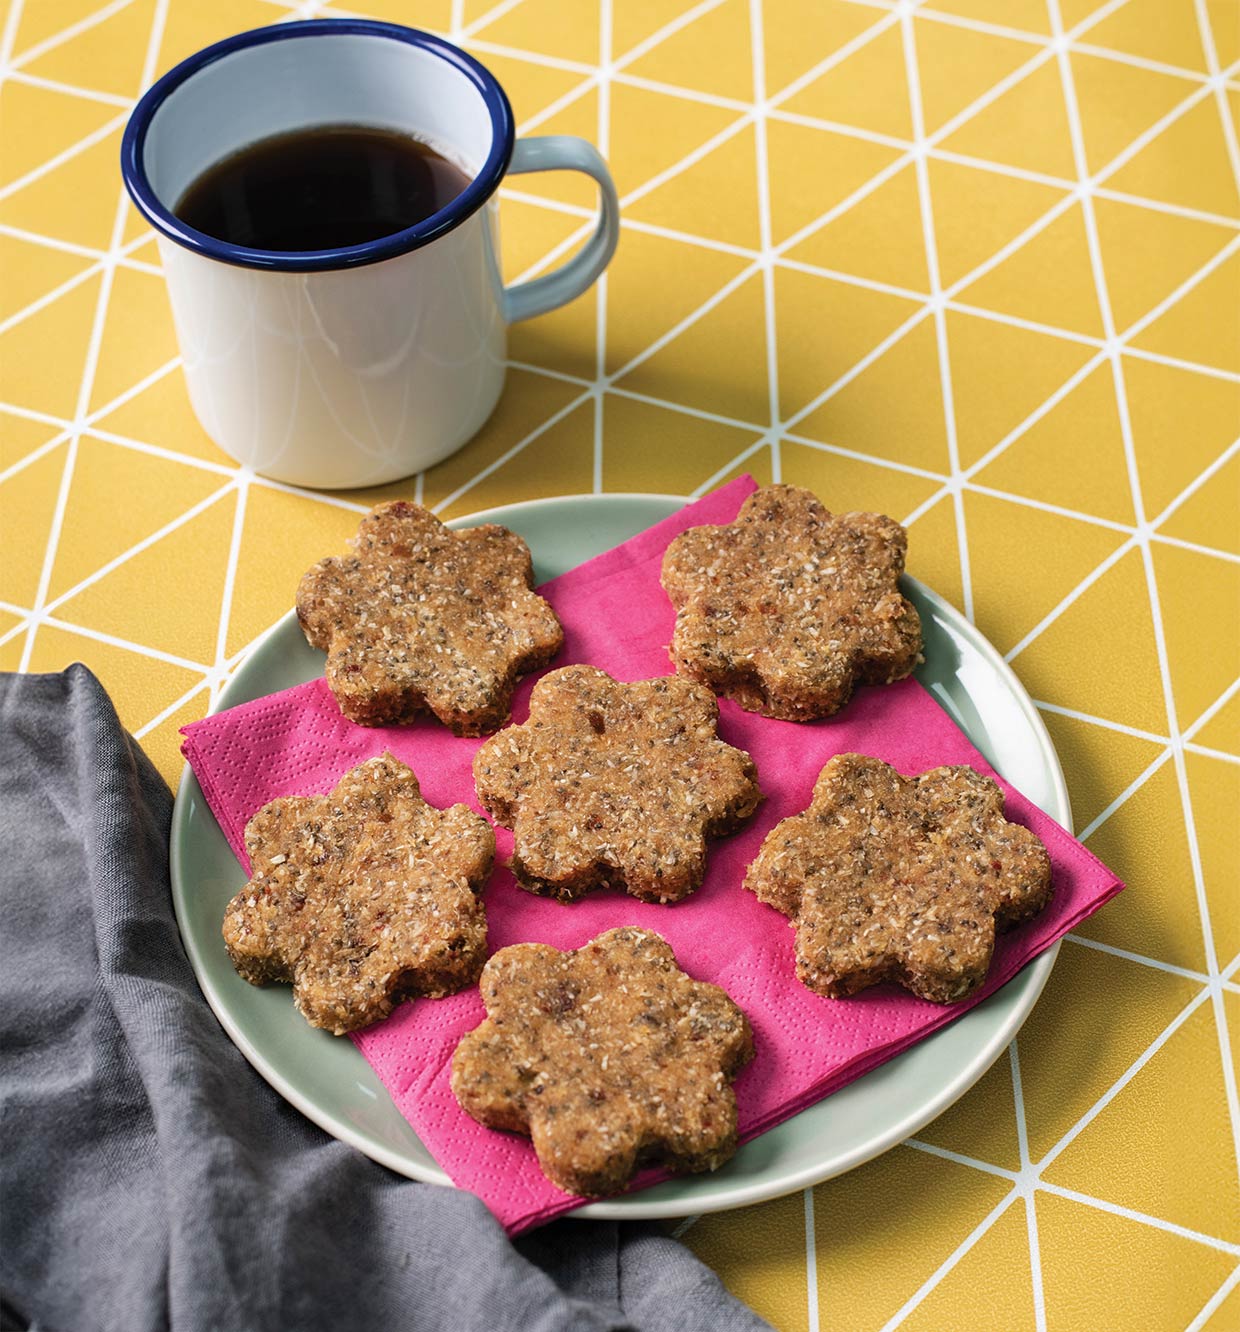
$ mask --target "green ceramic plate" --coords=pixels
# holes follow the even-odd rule
[[[910,1136],[960,1097],[1000,1055],[1031,1010],[1052,968],[1057,948],[1041,955],[1000,991],[925,1041],[741,1148],[731,1162],[714,1174],[675,1179],[639,1193],[583,1207],[580,1214],[599,1218],[674,1217],[747,1205],[781,1195],[847,1171]],[[330,1133],[405,1176],[446,1185],[450,1183],[352,1043],[310,1028],[294,1010],[286,987],[254,988],[235,975],[219,935],[225,904],[245,880],[188,767],[176,801],[171,840],[173,900],[182,936],[202,989],[225,1030],[262,1076],[299,1110]],[[1029,698],[999,654],[955,609],[912,578],[904,586],[921,613],[926,659],[917,676],[996,768],[1062,825],[1072,826],[1067,791],[1051,741]],[[528,540],[540,582],[610,548],[673,512],[686,501],[667,495],[606,495],[557,498],[505,506],[452,523],[458,527],[501,521]],[[321,676],[323,655],[309,648],[291,611],[251,648],[216,705],[221,710]]]

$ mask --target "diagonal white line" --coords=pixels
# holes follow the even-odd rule
[[[0,223],[0,236],[6,236],[29,243],[77,255],[81,257],[102,260],[106,258],[106,252],[61,239],[36,233],[5,223]]]
[[[48,52],[105,21],[130,5],[134,0],[111,0],[108,4],[42,40],[8,61],[9,68],[17,70]]]
[[[459,43],[470,51],[484,55],[498,55],[508,59],[568,73],[574,73],[586,77],[593,75],[597,68],[584,62],[540,52],[513,47],[485,38],[463,32],[457,39]],[[342,12],[333,5],[333,13]]]
[[[577,396],[462,485],[432,506],[432,512],[441,513],[476,486],[480,482],[504,465],[583,404],[591,400],[594,391],[588,390]]]
[[[781,431],[782,438],[802,446],[871,465],[886,470],[898,471],[906,475],[945,483],[947,479],[940,474],[897,460],[870,454],[830,442],[808,438],[788,431]],[[936,500],[947,492],[943,489],[935,493]]]
[[[255,488],[269,489],[277,492],[314,500],[318,504],[360,514],[368,513],[372,506],[362,502],[346,499],[341,496],[322,491],[316,491],[254,474],[249,476],[248,485],[251,490]]]
[[[461,31],[464,37],[471,37],[481,29],[512,11],[520,4],[523,0],[501,0],[497,4],[464,26]]]
[[[28,625],[28,619],[23,617],[20,621],[0,636],[0,647],[27,630]],[[11,607],[8,603],[0,603],[0,608],[15,613],[22,614],[15,607]]]
[[[1181,119],[1195,106],[1210,96],[1211,90],[1210,85],[1203,85],[1195,90],[1130,143],[1095,175],[1095,181],[1103,182],[1118,172],[1165,130]]]
[[[1191,725],[1186,728],[1183,733],[1186,738],[1193,738],[1225,706],[1240,692],[1240,678],[1236,678],[1219,696]]]
[[[1012,662],[1028,647],[1106,573],[1137,545],[1136,536],[1120,545],[1098,565],[1050,611],[1011,649],[1005,655],[1005,661]]]
[[[45,160],[22,176],[0,188],[0,202],[62,165],[109,136],[124,125],[128,117],[128,112],[122,112],[56,155]]]
[[[1150,199],[1098,185],[1093,190],[1095,197],[1123,204],[1149,212],[1181,217],[1235,230],[1240,227],[1240,221],[1233,217],[1163,200]]]
[[[599,80],[597,74],[591,74],[587,79],[571,88],[548,104],[522,121],[517,127],[517,132],[522,135],[527,134],[543,125],[561,112],[582,99],[597,86]]]
[[[133,732],[134,738],[140,741],[183,707],[204,689],[209,690],[212,678],[207,675]]]
[[[84,437],[93,438],[127,449],[181,464],[224,477],[230,478],[236,475],[236,467],[218,463],[178,452],[160,445],[155,445],[107,430],[95,425],[89,425],[80,432]]]
[[[43,608],[43,614],[51,614],[89,588],[214,505],[225,496],[237,489],[237,483],[230,480],[227,484],[218,489],[172,520],[140,540],[72,586],[53,600],[47,601]]]
[[[627,70],[616,70],[613,76],[613,81],[629,88],[664,94],[668,96],[741,113],[751,110],[753,104],[736,98],[695,88],[687,88],[646,76],[636,75]]]
[[[79,87],[41,76],[32,75],[20,70],[10,69],[4,76],[5,81],[38,88],[86,100],[128,109],[134,105],[134,99],[100,90]]]
[[[1065,940],[1075,945],[1083,947],[1173,975],[1205,985],[1209,984],[1210,979],[1207,975],[1141,954],[1126,950],[1076,934],[1063,935]]]
[[[764,436],[747,447],[720,467],[709,477],[690,492],[691,497],[697,498],[705,494],[719,484],[732,470],[741,465],[764,448],[768,447],[771,441]]]
[[[1049,336],[1079,345],[1102,349],[1105,344],[1102,338],[1071,330],[1061,329],[1033,320],[975,306],[958,299],[948,299],[945,304],[947,309],[974,317]]]
[[[1240,563],[1240,554],[1211,547],[1172,536],[1151,532],[1149,539],[1152,546],[1166,546],[1201,554],[1228,563]]]
[[[1104,362],[1105,357],[1101,352],[1088,360],[1010,432],[989,449],[963,472],[966,479],[971,479],[994,461],[1013,443],[1047,415]]]
[[[840,46],[788,84],[774,93],[770,98],[771,109],[777,108],[801,91],[872,42],[898,22],[898,15],[890,13]],[[765,90],[765,57],[763,57],[763,69],[762,86]]]
[[[1204,82],[1207,76],[1197,71],[1155,60],[1086,43],[1072,43],[1072,51],[1118,64],[1139,68],[1185,81],[1199,84]]]
[[[49,615],[43,618],[42,623],[57,629],[67,631],[104,644],[122,649],[191,671],[206,673],[210,668],[203,664],[147,645],[137,643],[119,636],[54,617]]]
[[[1240,1257],[1240,1246],[1217,1237],[1194,1230],[1146,1213],[1142,1213],[1078,1191],[1040,1180],[1037,1187],[1040,1191],[1072,1201],[1080,1202],[1095,1209],[1131,1220],[1135,1220],[1154,1228],[1235,1256]]]
[[[1038,1172],[1042,1172],[1093,1122],[1185,1023],[1210,998],[1210,989],[1204,986],[1185,1006],[1128,1068],[1042,1158],[1036,1165]]]
[[[791,259],[783,255],[773,258],[773,266],[778,269],[827,278],[845,285],[860,287],[883,294],[896,296],[907,300],[924,303],[930,298],[927,292],[906,288],[882,281],[816,265],[801,260]]]
[[[1019,1178],[1019,1173],[969,1155],[956,1152],[926,1141],[913,1138],[904,1139],[903,1145],[934,1156],[976,1169],[982,1172],[1016,1183]]]
[[[893,1332],[904,1320],[931,1293],[996,1222],[1021,1195],[1017,1188],[1013,1187],[947,1258],[882,1327],[881,1332]]]
[[[69,437],[70,431],[66,429],[53,436],[45,443],[32,450],[7,468],[0,472],[0,485],[51,452]]]
[[[844,373],[808,403],[783,421],[782,425],[786,431],[794,427],[811,415],[824,403],[843,389],[879,359],[908,333],[931,316],[931,308],[928,303],[915,308],[915,312]]]
[[[608,376],[608,384],[614,383],[648,360],[682,333],[700,321],[702,317],[724,301],[760,269],[759,262],[754,262],[737,274],[714,293],[709,299]],[[765,426],[756,426],[760,431]]]
[[[1066,717],[1164,746],[1170,744],[1169,737],[1140,729],[1136,727],[1074,709],[1041,700],[1034,700],[1034,704],[1039,710]]]
[[[1122,351],[1125,356],[1139,359],[1173,368],[1181,369],[1228,382],[1240,383],[1240,372],[1226,370],[1220,367],[1197,363],[1165,354],[1150,351],[1127,344]]]
[[[774,247],[775,254],[781,256],[824,228],[875,192],[884,184],[905,168],[914,157],[911,151],[889,163],[821,215],[805,225]]]
[[[1047,36],[1023,29],[1009,26],[990,20],[981,20],[936,10],[926,3],[918,7],[916,12],[919,21],[924,20],[939,24],[992,35],[1036,46],[1045,46],[1048,42]]]
[[[1240,1283],[1240,1267],[1238,1265],[1207,1302],[1186,1328],[1184,1332],[1203,1332],[1213,1315]]]
[[[1183,746],[1186,752],[1202,757],[1213,759],[1236,766],[1240,766],[1240,755],[1230,753],[1191,742],[1185,742]]]
[[[1109,60],[1114,65],[1127,65],[1134,69],[1146,69],[1154,75],[1166,75],[1172,79],[1180,79],[1188,83],[1204,84],[1208,76],[1201,73],[1200,69],[1186,69],[1181,65],[1169,65],[1162,60],[1152,60],[1147,56],[1134,56],[1129,51],[1112,51],[1107,47],[1096,47],[1084,41],[1074,41],[1071,51],[1080,52],[1084,56],[1092,56],[1099,60]]]
[[[997,498],[1018,506],[1073,519],[1086,524],[1127,535],[1132,535],[1135,529],[1130,525],[1089,513],[1035,498],[966,480],[961,488],[971,493]]]
[[[1137,336],[1165,313],[1185,295],[1195,288],[1240,249],[1240,235],[1227,243],[1199,269],[1187,278],[1152,309],[1135,321],[1121,335],[1125,342]]]
[[[0,321],[0,336],[9,330],[99,274],[105,266],[101,261],[80,271],[33,301]]]
[[[622,53],[613,62],[612,37],[609,29],[604,39],[607,43],[605,51],[601,53],[600,64],[603,69],[611,68],[617,73],[650,52],[669,38],[712,11],[721,7],[725,0],[701,0],[698,4],[664,24],[633,47]],[[600,13],[600,30],[602,30],[602,13]]]
[[[622,209],[630,207],[668,181],[681,174],[741,132],[753,122],[752,110],[719,131],[679,160],[657,173],[623,196],[620,201]]]

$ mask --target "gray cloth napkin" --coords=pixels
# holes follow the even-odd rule
[[[768,1326],[736,1301],[686,1249],[654,1227],[564,1220],[511,1244],[481,1202],[469,1194],[404,1180],[320,1131],[267,1087],[231,1044],[204,1002],[182,949],[170,904],[167,849],[172,797],[149,761],[123,730],[100,683],[82,666],[58,675],[0,676],[0,1284],[7,1321],[23,1320],[39,1332],[288,1329],[482,1332],[617,1329],[722,1332]]]

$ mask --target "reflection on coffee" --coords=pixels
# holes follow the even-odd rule
[[[247,248],[291,252],[331,249],[364,244],[417,224],[446,206],[466,188],[469,179],[464,172],[425,143],[398,131],[337,124],[303,129],[263,139],[220,160],[191,183],[173,210],[185,224],[216,239]]]

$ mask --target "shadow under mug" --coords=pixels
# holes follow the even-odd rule
[[[471,56],[433,35],[379,21],[317,20],[269,27],[228,38],[188,58],[150,87],[133,112],[122,143],[122,173],[132,200],[156,230],[192,406],[208,434],[230,456],[264,476],[312,488],[380,485],[430,467],[462,446],[488,419],[504,387],[507,325],[556,308],[585,291],[603,271],[619,240],[619,207],[614,184],[596,148],[580,138],[553,136],[515,141],[511,107],[496,79]],[[412,133],[463,169],[470,181],[458,198],[416,225],[365,244],[316,252],[265,251],[232,245],[187,227],[172,211],[188,186],[208,168],[239,149],[273,135],[327,124],[353,124]],[[505,289],[500,275],[497,190],[505,174],[567,168],[589,174],[600,187],[601,213],[596,230],[578,254],[553,273]]]

